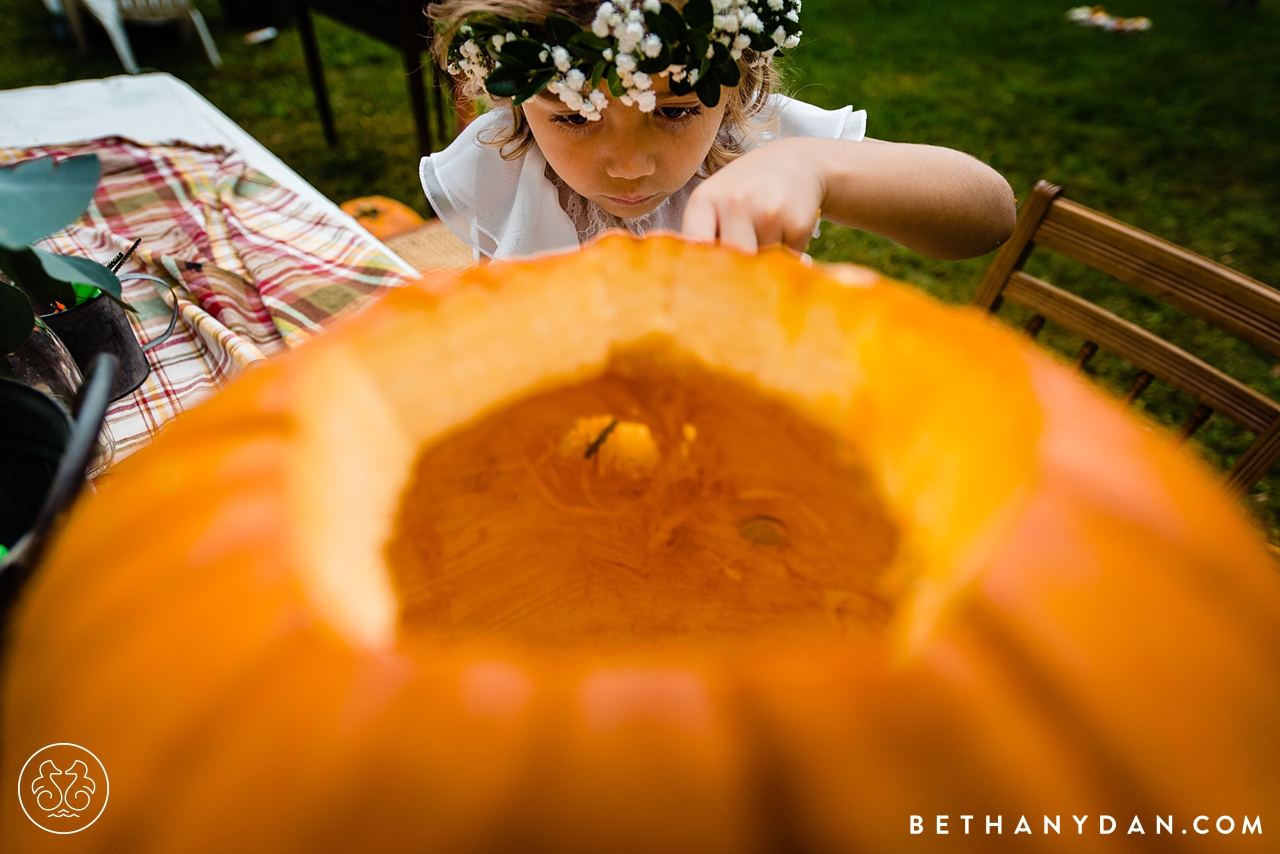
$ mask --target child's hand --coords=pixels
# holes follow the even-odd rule
[[[721,242],[754,253],[758,248],[782,244],[801,252],[806,249],[819,216],[826,190],[822,175],[813,160],[804,156],[805,139],[787,139],[768,144],[736,159],[698,186],[691,195],[684,214],[683,235],[693,240],[712,242],[719,238]]]
[[[693,240],[716,241],[752,252],[763,246],[783,244],[799,251],[805,250],[820,211],[824,219],[881,235],[935,259],[961,259],[983,254],[996,248],[1011,235],[1016,214],[1013,192],[998,173],[970,156],[949,149],[925,145],[801,137],[773,141],[735,160],[704,182],[692,193],[684,214],[684,235]]]

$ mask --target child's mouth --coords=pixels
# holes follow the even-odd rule
[[[621,197],[609,196],[604,196],[607,200],[621,208],[638,208],[650,202],[658,194],[651,194],[640,196],[625,196]]]

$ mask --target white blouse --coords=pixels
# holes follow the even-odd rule
[[[420,178],[429,203],[444,223],[479,256],[509,258],[574,249],[605,229],[621,227],[639,235],[655,230],[680,231],[686,200],[702,179],[695,177],[650,213],[634,219],[616,219],[570,189],[553,173],[535,142],[520,159],[504,160],[496,147],[482,143],[511,122],[511,111],[502,108],[485,114],[472,123],[445,150],[421,159]],[[773,95],[760,125],[773,127],[743,142],[747,151],[779,138],[812,137],[861,141],[865,135],[866,112],[848,107],[831,112],[781,95]]]

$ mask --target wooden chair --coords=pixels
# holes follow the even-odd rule
[[[1162,338],[1083,299],[1021,271],[1036,245],[1051,250],[1115,277],[1274,356],[1280,357],[1280,294],[1263,283],[1062,197],[1060,187],[1040,180],[1020,212],[1012,238],[998,253],[977,291],[973,304],[993,314],[1005,299],[1036,312],[1026,327],[1033,338],[1048,319],[1086,338],[1076,360],[1081,370],[1101,346],[1141,369],[1124,399],[1131,404],[1156,377],[1194,398],[1199,404],[1181,429],[1180,438],[1187,439],[1216,411],[1257,437],[1226,475],[1227,489],[1242,494],[1267,473],[1280,456],[1280,405]]]

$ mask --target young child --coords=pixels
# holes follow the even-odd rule
[[[779,243],[803,252],[820,218],[876,233],[935,258],[958,259],[988,253],[1009,238],[1015,218],[1014,195],[1000,174],[968,155],[935,146],[882,142],[864,137],[866,111],[827,111],[775,93],[774,56],[799,44],[801,0],[479,0],[447,0],[430,6],[437,25],[436,54],[470,97],[486,96],[495,107],[474,121],[446,150],[422,159],[420,175],[429,203],[456,235],[484,257],[505,258],[575,248],[608,229],[623,228],[638,235],[655,230],[681,232],[690,239],[721,242],[749,251]]]

